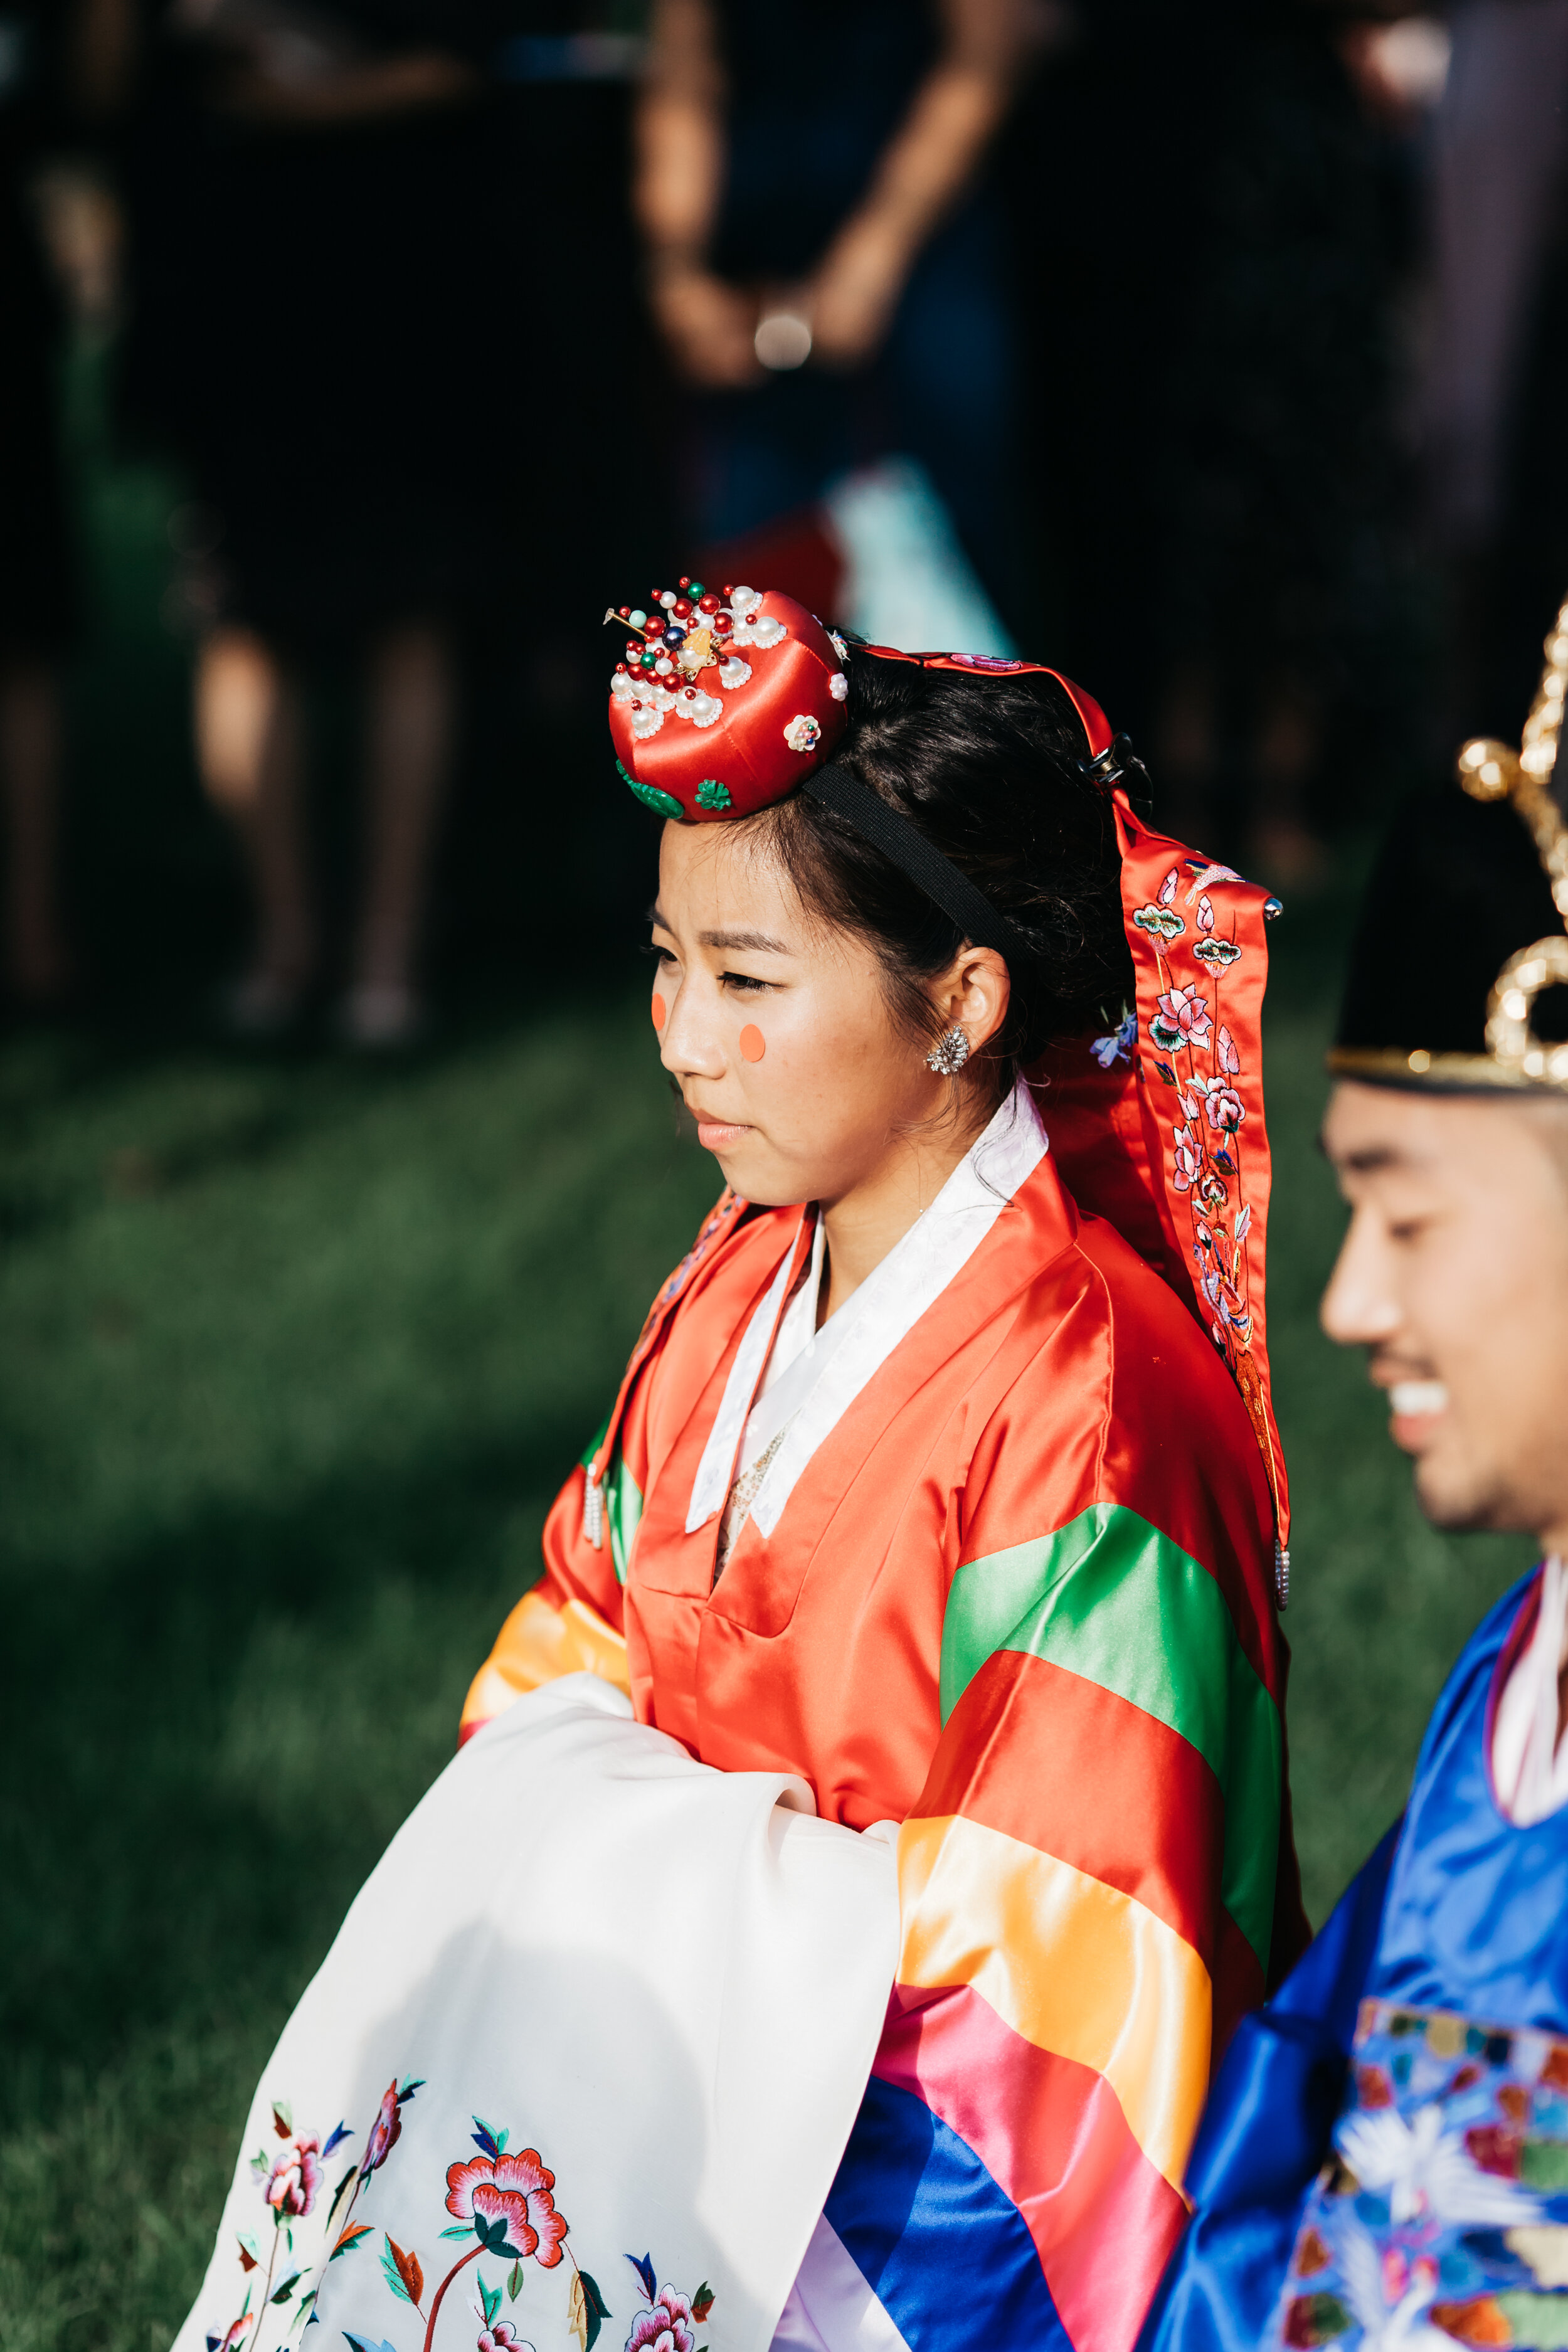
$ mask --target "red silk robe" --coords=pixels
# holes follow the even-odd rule
[[[1262,1247],[1269,1171],[1258,1066],[1264,894],[1145,830],[1122,809],[1123,884],[1138,973],[1140,1055],[1129,1033],[1058,1058],[1041,1096],[1055,1142],[1014,1148],[984,1234],[914,1317],[885,1297],[887,1331],[783,1483],[772,1469],[716,1581],[720,1512],[770,1337],[810,1253],[813,1213],[721,1200],[649,1313],[611,1417],[549,1515],[543,1580],[516,1608],[468,1696],[466,1731],[542,1679],[584,1665],[623,1682],[637,1710],[715,1767],[798,1771],[825,1815],[853,1827],[899,1822],[902,1953],[879,2054],[826,2217],[905,2338],[921,2352],[985,2342],[1129,2352],[1184,2216],[1182,2172],[1215,2061],[1235,2024],[1305,1944],[1283,1767],[1284,1649],[1273,1609],[1275,1538],[1289,1524],[1263,1347]]]

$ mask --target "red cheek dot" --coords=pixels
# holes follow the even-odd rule
[[[651,1016],[656,1031],[662,1031],[667,1018],[667,1008],[661,994],[654,992],[651,1002]]]
[[[742,1055],[750,1063],[759,1063],[765,1052],[765,1042],[760,1030],[753,1024],[747,1024],[740,1034],[739,1045]]]

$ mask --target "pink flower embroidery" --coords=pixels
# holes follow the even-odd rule
[[[1234,1133],[1244,1121],[1247,1114],[1239,1095],[1229,1087],[1215,1087],[1205,1098],[1205,1110],[1209,1124],[1216,1129],[1227,1134]]]
[[[477,2352],[510,2352],[520,2341],[517,2330],[509,2322],[496,2322],[494,2326],[483,2328],[477,2338]]]
[[[694,2352],[695,2339],[690,2324],[693,2316],[690,2301],[668,2284],[662,2286],[650,2309],[637,2315],[626,2342],[626,2352]]]
[[[1165,1050],[1175,1050],[1185,1045],[1206,1045],[1212,1034],[1208,1003],[1194,986],[1183,986],[1159,995],[1157,1014],[1150,1027],[1153,1042]]]
[[[310,2214],[322,2179],[319,2134],[301,2134],[289,2137],[271,2166],[264,2193],[266,2201],[280,2216],[299,2217]]]
[[[1190,1191],[1202,1168],[1202,1150],[1190,1127],[1184,1124],[1173,1129],[1174,1189],[1181,1194]]]
[[[553,2172],[542,2165],[537,2149],[526,2149],[493,2159],[483,2156],[448,2168],[447,2207],[457,2220],[505,2225],[504,2245],[491,2241],[493,2252],[519,2258],[533,2255],[543,2268],[556,2267],[561,2259],[561,2241],[567,2232],[567,2221],[556,2210],[552,2194],[556,2180]]]
[[[1217,1057],[1221,1067],[1227,1074],[1232,1076],[1238,1075],[1240,1068],[1239,1055],[1232,1034],[1227,1026],[1222,1024],[1218,1032],[1217,1045]]]
[[[370,2130],[363,2168],[363,2176],[366,2177],[383,2165],[401,2133],[401,2117],[395,2080],[384,2095],[376,2118]]]

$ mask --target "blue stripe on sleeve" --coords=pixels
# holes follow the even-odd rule
[[[982,2344],[1007,2352],[1073,2352],[1023,2217],[973,2150],[913,2094],[872,2077],[826,2207],[827,2220],[913,2352],[970,2352]]]

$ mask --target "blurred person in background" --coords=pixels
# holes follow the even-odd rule
[[[1540,604],[1560,580],[1568,520],[1554,478],[1562,362],[1550,356],[1564,310],[1561,256],[1568,143],[1568,6],[1563,0],[1456,0],[1446,19],[1451,57],[1431,121],[1426,178],[1428,304],[1416,398],[1426,533],[1445,591],[1445,661],[1442,687],[1445,734],[1503,727],[1527,690]],[[1532,432],[1531,411],[1539,402],[1547,411]]]
[[[47,1007],[66,994],[73,971],[58,900],[62,730],[59,675],[78,626],[78,593],[58,424],[56,374],[64,318],[38,233],[34,185],[47,142],[61,126],[62,81],[68,64],[61,25],[41,7],[9,7],[0,14],[0,780],[5,807],[5,960],[10,989],[22,1006]]]
[[[634,194],[653,312],[677,374],[690,390],[690,522],[704,547],[742,538],[812,505],[842,476],[894,452],[921,468],[901,513],[933,489],[984,590],[1005,609],[1016,602],[1009,471],[1015,410],[1015,364],[1004,215],[981,171],[1026,59],[1029,26],[1022,0],[785,0],[765,10],[723,8],[714,0],[654,0]]]
[[[175,216],[143,200],[136,215],[147,294],[137,364],[155,347],[198,491],[190,551],[203,566],[194,708],[202,785],[239,834],[257,907],[252,957],[226,1003],[236,1031],[267,1036],[292,1026],[322,975],[323,939],[308,829],[306,677],[327,656],[356,665],[363,681],[364,787],[363,888],[339,1023],[347,1041],[369,1047],[406,1044],[423,1024],[416,971],[432,850],[452,762],[458,697],[453,627],[464,605],[483,593],[497,557],[486,512],[483,431],[474,432],[473,331],[464,314],[479,291],[464,270],[464,201],[473,196],[463,119],[477,80],[469,60],[417,23],[367,25],[344,7],[303,17],[229,0],[195,0],[160,23],[161,116],[179,116],[184,173],[158,185]]]
[[[527,29],[542,13],[558,24],[584,12],[343,0],[308,15],[239,0],[184,0],[152,20],[129,154],[133,306],[123,378],[123,413],[174,446],[195,494],[176,522],[185,608],[199,635],[194,703],[200,779],[241,840],[257,910],[252,957],[225,1002],[234,1029],[262,1037],[290,1029],[325,983],[342,984],[338,1033],[367,1049],[408,1044],[426,1024],[420,972],[435,850],[459,746],[461,689],[470,650],[528,614],[530,656],[549,648],[561,615],[593,607],[571,570],[593,528],[593,459],[609,446],[612,402],[626,398],[625,272],[609,251],[625,202],[579,92],[510,87],[604,71],[606,43]],[[309,782],[311,688],[346,672],[354,680],[363,752],[363,856],[347,964],[328,936],[331,904],[311,850]]]
[[[1110,682],[1131,729],[1152,743],[1170,822],[1298,886],[1321,866],[1320,798],[1369,676],[1391,678],[1398,514],[1393,426],[1393,331],[1399,223],[1388,180],[1386,135],[1363,103],[1343,49],[1357,14],[1290,0],[1076,0],[1073,37],[1040,79],[1008,145],[1007,170],[1030,331],[1027,455],[1058,605],[1050,630],[1069,666]]]

